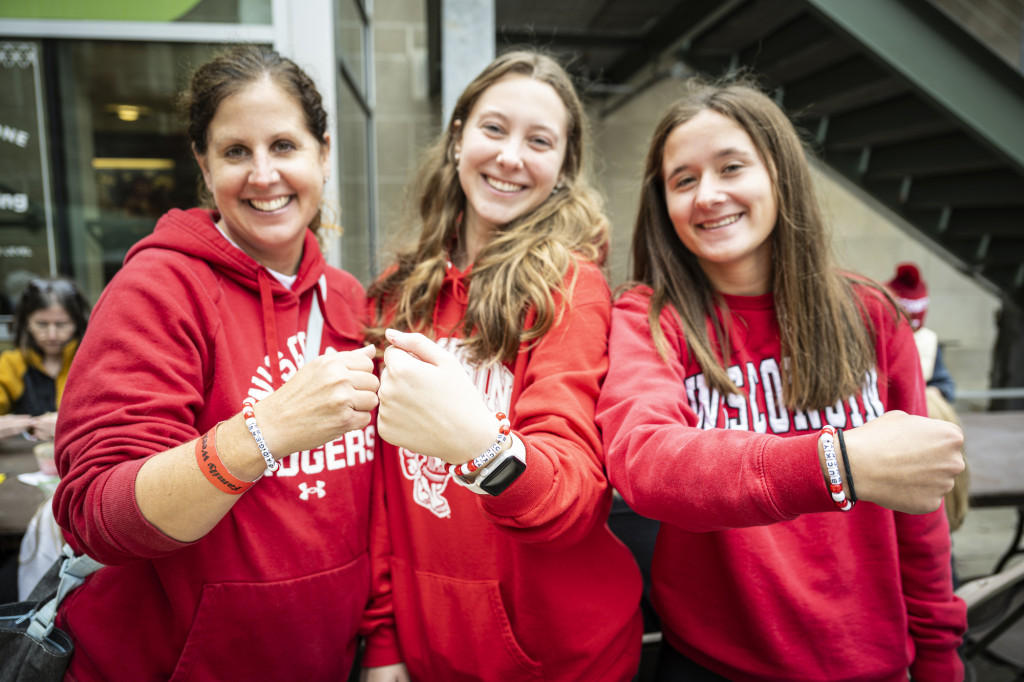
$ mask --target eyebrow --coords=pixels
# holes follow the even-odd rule
[[[729,147],[718,151],[714,154],[713,158],[718,159],[731,156],[738,156],[749,159],[753,156],[747,151],[733,147]],[[687,164],[682,164],[672,169],[670,173],[666,174],[666,179],[670,179],[679,173],[688,169],[689,165]]]
[[[503,123],[508,124],[510,117],[498,109],[482,110],[478,116],[478,120],[486,118],[488,116],[495,116],[501,119]],[[541,130],[552,136],[557,140],[561,138],[557,130],[545,124],[538,124],[534,123],[527,127],[528,131],[532,131]]]

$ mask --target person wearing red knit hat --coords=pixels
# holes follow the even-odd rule
[[[905,262],[897,265],[895,276],[886,285],[909,316],[921,363],[923,377],[926,381],[926,399],[928,416],[961,425],[952,404],[955,399],[955,383],[945,364],[937,334],[923,323],[930,303],[928,288],[916,264]],[[954,488],[945,495],[945,507],[951,530],[955,531],[961,526],[968,510],[968,498],[969,472],[967,468],[955,477]],[[956,569],[954,560],[953,573],[954,586],[959,586],[960,581]]]
[[[886,285],[890,290],[909,316],[915,340],[921,360],[922,370],[927,386],[938,390],[946,400],[951,403],[955,400],[955,382],[946,367],[937,335],[933,330],[923,325],[930,301],[928,288],[917,266],[908,262],[897,265],[895,276]]]

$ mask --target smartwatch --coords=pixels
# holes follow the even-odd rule
[[[520,439],[511,433],[512,444],[510,448],[497,457],[494,461],[474,472],[472,481],[461,475],[454,476],[456,482],[478,494],[499,495],[511,485],[526,469],[525,447]]]

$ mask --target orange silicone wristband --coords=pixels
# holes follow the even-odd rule
[[[229,472],[217,453],[216,446],[216,433],[219,423],[196,440],[195,449],[196,458],[201,471],[210,483],[223,492],[233,495],[240,495],[254,485],[256,481],[247,482],[237,478]]]

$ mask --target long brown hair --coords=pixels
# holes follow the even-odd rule
[[[666,141],[672,131],[704,110],[712,110],[736,122],[747,132],[765,163],[772,181],[778,211],[777,222],[770,236],[772,259],[772,290],[780,331],[782,356],[790,360],[783,377],[783,397],[788,408],[819,409],[859,392],[865,373],[876,365],[874,330],[853,287],[870,285],[887,298],[898,316],[896,305],[879,284],[836,271],[828,237],[814,190],[804,144],[787,115],[746,76],[729,81],[712,82],[696,79],[687,82],[684,95],[671,105],[655,130],[648,152],[632,246],[634,283],[646,284],[653,290],[648,315],[654,341],[662,358],[667,356],[667,341],[658,316],[669,305],[678,313],[690,352],[701,367],[710,386],[725,394],[739,392],[724,368],[730,356],[726,304],[713,287],[696,258],[679,240],[667,211],[662,168]],[[710,320],[715,340],[708,333],[706,321]]]
[[[501,227],[480,253],[468,277],[468,307],[460,329],[470,359],[479,363],[513,360],[521,344],[539,340],[557,319],[555,294],[562,293],[562,283],[575,258],[601,263],[608,249],[608,224],[599,194],[592,189],[585,167],[586,125],[584,110],[569,76],[556,61],[535,51],[512,51],[497,58],[467,86],[455,106],[446,129],[426,155],[413,186],[416,204],[409,208],[406,224],[419,226],[419,237],[397,253],[395,264],[369,288],[369,294],[377,301],[375,325],[366,330],[369,340],[381,344],[385,325],[432,335],[433,310],[445,277],[449,250],[466,207],[466,198],[457,176],[454,152],[460,126],[466,121],[480,97],[492,85],[510,75],[526,76],[551,86],[564,103],[567,114],[567,146],[560,177],[563,186],[532,211]],[[535,322],[528,328],[523,328],[527,309],[535,310]],[[382,320],[387,310],[391,319]]]

